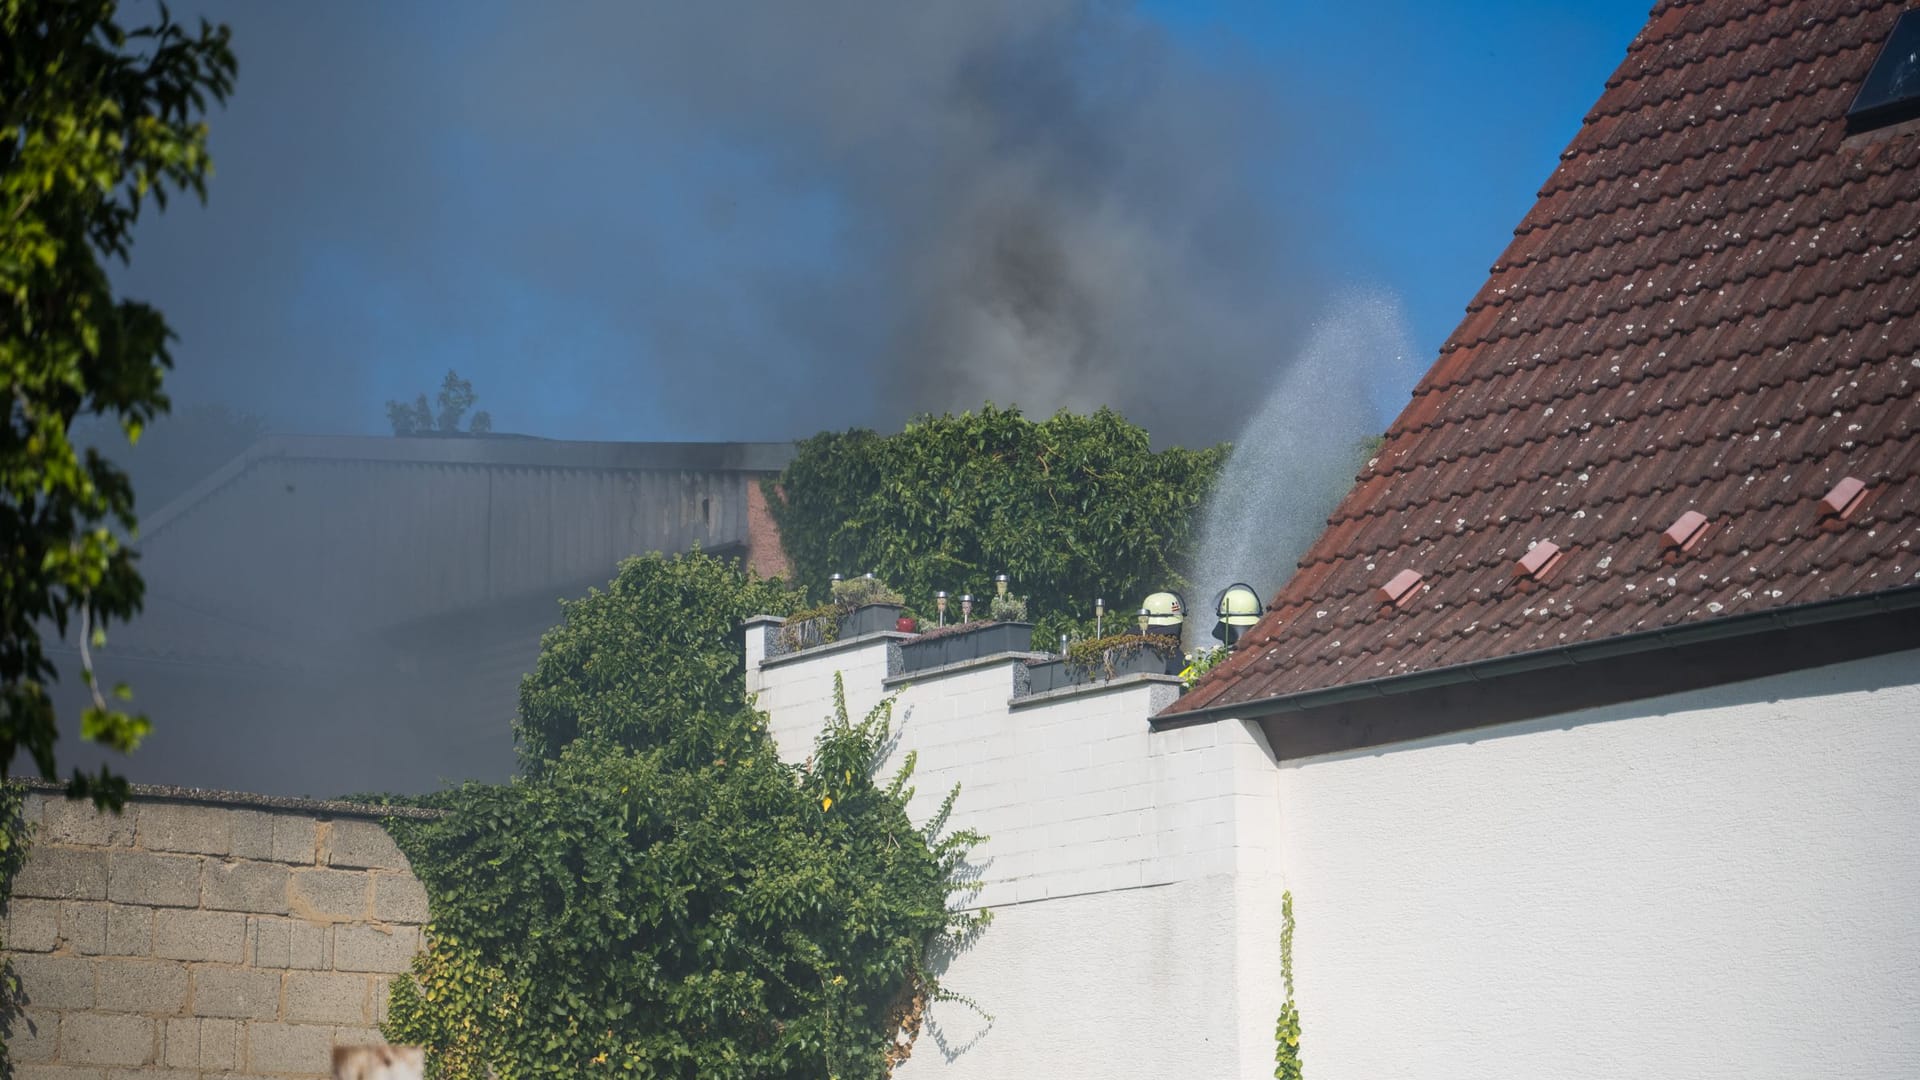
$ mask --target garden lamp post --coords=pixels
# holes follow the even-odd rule
[[[963,623],[970,622],[974,599],[971,594],[964,594],[961,599],[961,603],[963,619]]]
[[[1143,607],[1138,611],[1137,618],[1137,623],[1140,633],[1143,638],[1146,636],[1151,613],[1147,608]]]
[[[999,597],[1006,597],[1009,586],[1009,578],[1007,574],[1002,573],[996,576],[995,581],[996,592]]]
[[[946,591],[942,590],[936,592],[936,607],[938,615],[938,625],[944,627],[944,619],[948,606],[948,595]]]
[[[1096,624],[1096,639],[1103,636],[1102,629],[1104,610],[1104,602],[1103,598],[1096,598],[1094,605]]]

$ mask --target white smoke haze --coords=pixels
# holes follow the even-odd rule
[[[1211,605],[1219,591],[1236,582],[1248,583],[1267,602],[1287,580],[1364,463],[1364,441],[1381,432],[1372,405],[1382,385],[1410,386],[1420,367],[1399,300],[1390,293],[1363,290],[1337,297],[1314,325],[1304,344],[1279,370],[1255,416],[1236,439],[1217,490],[1205,511],[1192,573],[1195,641],[1203,643],[1214,622]]]

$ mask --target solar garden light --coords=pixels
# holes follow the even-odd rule
[[[1058,653],[1063,657],[1067,656],[1069,645],[1069,639],[1067,634],[1063,632],[1060,636],[1059,641],[1060,648]]]
[[[865,580],[874,580],[875,576],[873,572],[869,571],[863,575]]]
[[[1096,622],[1096,638],[1103,636],[1102,631],[1102,625],[1104,613],[1104,602],[1103,598],[1096,598],[1094,605],[1094,610]]]
[[[1006,596],[1009,586],[1009,576],[1004,573],[996,575],[995,584],[997,595],[1001,597]]]
[[[938,615],[938,625],[944,627],[944,619],[948,606],[948,593],[943,590],[936,592],[936,607]]]
[[[1145,638],[1151,616],[1151,612],[1143,606],[1137,613],[1137,623],[1141,636]]]
[[[971,613],[973,608],[974,599],[971,594],[964,594],[961,599],[963,623],[970,622]]]
[[[843,581],[843,576],[839,573],[835,572],[830,577],[830,585],[837,585]]]

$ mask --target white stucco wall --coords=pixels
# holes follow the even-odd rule
[[[993,910],[994,922],[942,975],[949,989],[975,999],[993,1023],[962,1005],[937,1003],[909,1061],[896,1072],[902,1080],[995,1078],[1036,1075],[1075,1080],[1261,1076],[1271,1074],[1272,1026],[1281,1001],[1277,963],[1279,924],[1277,773],[1258,728],[1235,720],[1153,734],[1147,720],[1178,692],[1166,679],[1118,680],[1105,688],[1013,702],[1018,657],[1004,657],[899,679],[886,678],[888,638],[878,637],[764,662],[764,640],[749,631],[749,683],[786,758],[803,761],[831,705],[833,674],[843,673],[850,710],[858,714],[889,693],[896,694],[897,757],[918,751],[913,816],[924,822],[956,782],[963,787],[950,825],[990,835],[975,853],[984,886],[973,902]]]
[[[1724,687],[1371,750],[1281,764],[1282,871],[1295,896],[1297,990],[1306,1066],[1315,1080],[1677,1077],[1700,1078],[1890,1078],[1920,1075],[1920,656],[1911,652]]]

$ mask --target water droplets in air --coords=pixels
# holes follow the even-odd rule
[[[1192,642],[1204,645],[1214,621],[1210,605],[1218,592],[1235,581],[1244,581],[1268,601],[1286,580],[1366,461],[1368,440],[1383,431],[1417,378],[1413,347],[1399,300],[1390,293],[1368,291],[1339,296],[1316,322],[1299,352],[1279,365],[1262,407],[1233,441],[1233,449],[1215,493],[1203,515],[1192,574]]]

